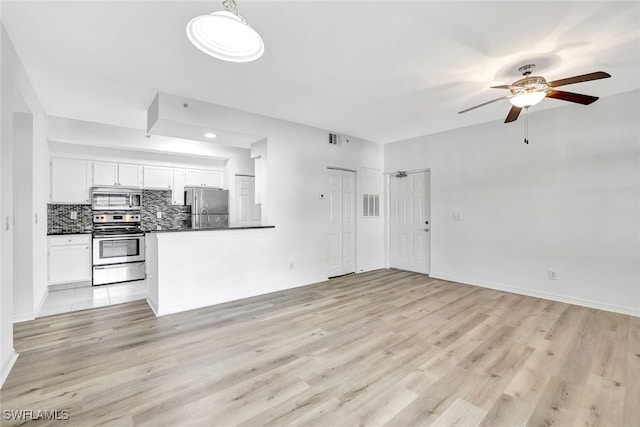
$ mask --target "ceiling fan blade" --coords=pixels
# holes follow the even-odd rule
[[[500,85],[498,86],[493,86],[489,88],[504,89],[511,89],[516,87],[509,85]]]
[[[586,74],[572,77],[553,81],[547,83],[549,87],[555,87],[577,83],[606,78],[612,77],[611,75],[605,72],[600,71]]]
[[[461,114],[480,107],[484,106],[503,99],[507,99],[509,97],[507,96],[502,96],[504,97],[497,98],[495,99],[469,108],[458,112],[458,114]]]
[[[514,106],[513,105],[507,116],[504,123],[508,123],[517,120],[518,117],[522,109],[522,108]]]
[[[569,92],[563,91],[558,91],[552,90],[546,93],[548,97],[581,104],[588,105],[594,102],[600,98],[597,97],[586,95]]]

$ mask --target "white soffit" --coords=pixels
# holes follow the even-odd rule
[[[226,129],[231,124],[229,120],[222,118],[214,111],[207,112],[206,108],[208,104],[201,101],[165,94],[158,93],[154,98],[147,112],[147,133],[151,135],[159,135],[204,142],[210,144],[231,147],[250,148],[252,144],[264,140],[265,136],[258,136]],[[204,136],[207,134],[214,134],[215,138]],[[211,108],[225,108],[212,105]],[[203,115],[203,105],[205,110]]]

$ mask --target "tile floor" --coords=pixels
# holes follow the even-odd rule
[[[92,287],[81,287],[69,289],[49,291],[44,303],[37,317],[41,317],[56,314],[122,303],[146,298],[147,294],[147,280],[141,280],[139,281]]]

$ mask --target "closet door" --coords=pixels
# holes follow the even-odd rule
[[[328,259],[328,277],[334,277],[355,272],[355,172],[335,169],[328,169],[328,197],[329,207],[328,218],[329,222],[328,231],[328,246],[329,250]]]
[[[243,175],[236,175],[236,212],[238,225],[243,226],[255,226],[261,224],[261,206],[255,202],[255,177]]]

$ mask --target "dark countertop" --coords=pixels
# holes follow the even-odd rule
[[[188,232],[211,231],[236,230],[256,229],[260,229],[275,228],[275,226],[271,225],[264,225],[262,226],[233,226],[218,228],[194,229],[185,229],[171,230],[169,229],[145,231],[145,233],[158,233],[179,232]]]
[[[274,228],[276,227],[272,225],[264,225],[262,226],[234,226],[218,228],[198,229],[173,229],[153,230],[149,230],[143,231],[146,233],[157,233],[180,232],[187,232],[208,231],[231,230],[256,229]],[[91,234],[93,230],[87,230],[85,231],[64,231],[48,232],[46,236],[62,236],[66,235],[87,234]]]
[[[47,236],[58,236],[67,235],[86,234],[91,234],[93,230],[88,230],[86,231],[61,231],[49,232],[48,231]]]

